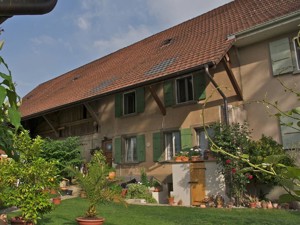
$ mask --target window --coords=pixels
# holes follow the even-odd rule
[[[176,89],[177,99],[177,103],[181,103],[193,100],[193,81],[192,76],[187,76],[189,77],[180,78],[176,80]]]
[[[206,79],[206,75],[204,71],[197,71],[187,76],[176,79],[168,80],[164,81],[163,87],[164,97],[164,103],[166,107],[170,107],[176,104],[178,104],[191,101],[198,101],[203,100],[206,98],[206,94],[205,90],[208,83]]]
[[[179,131],[175,131],[173,132],[168,132],[164,134],[165,146],[165,160],[170,160],[174,157],[176,153],[180,152],[181,148],[181,138],[180,133]]]
[[[146,159],[145,137],[145,136],[146,135],[142,134],[140,135],[134,136],[130,136],[118,137],[114,138],[113,155],[113,159],[114,163],[120,164],[125,163],[135,163],[144,162]]]
[[[136,112],[136,95],[135,91],[130,92],[124,93],[124,115],[126,115],[131,114]]]
[[[213,134],[213,129],[211,128],[207,128],[205,133],[205,131],[204,128],[200,128],[202,129],[198,129],[196,130],[197,136],[197,140],[198,146],[199,146],[201,150],[205,150],[210,148],[209,141],[209,140],[206,133],[207,132],[209,136],[212,136]]]
[[[125,139],[125,162],[136,162],[137,160],[137,141],[136,137],[129,137]]]
[[[292,73],[296,71],[299,71],[300,67],[300,51],[299,44],[296,37],[292,40],[293,44],[290,43],[290,39],[287,37],[272,42],[269,44],[271,61],[272,67],[273,76],[276,76],[289,73]],[[292,57],[292,49],[290,48],[294,48],[295,56],[296,57]]]
[[[280,116],[280,127],[281,131],[282,143],[284,149],[299,149],[300,147],[300,127],[298,124],[300,120],[300,114],[296,113],[291,114],[293,115],[287,116]],[[300,107],[299,107],[295,109],[295,112],[300,111]]]
[[[295,52],[295,56],[296,66],[297,70],[300,70],[300,37],[297,38],[297,37],[293,39]]]
[[[143,113],[145,108],[144,89],[144,87],[141,87],[134,90],[123,93],[117,93],[115,96],[115,117],[118,118],[127,115],[139,113]]]

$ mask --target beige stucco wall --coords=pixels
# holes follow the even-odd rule
[[[279,120],[275,117],[270,115],[279,112],[275,109],[259,103],[255,103],[255,101],[260,101],[265,99],[269,102],[273,103],[278,100],[278,106],[281,110],[286,111],[300,105],[296,96],[288,92],[287,93],[278,80],[282,81],[285,85],[298,91],[300,86],[300,74],[287,74],[276,77],[273,76],[271,66],[269,51],[269,42],[288,36],[284,35],[280,37],[276,37],[250,46],[240,48],[239,51],[242,79],[243,95],[245,102],[245,109],[247,110],[248,120],[251,129],[253,129],[253,137],[257,139],[261,137],[262,134],[273,137],[276,141],[281,142],[281,138],[279,126]],[[288,34],[289,37],[293,37],[297,34]]]

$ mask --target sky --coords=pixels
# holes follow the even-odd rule
[[[58,0],[57,5],[50,13],[42,15],[29,15],[15,16],[5,21],[0,26],[5,31],[0,35],[0,40],[4,40],[4,46],[0,53],[8,65],[12,73],[13,79],[17,86],[17,92],[19,96],[23,97],[40,84],[86,64],[143,39],[157,33],[225,4],[232,0]]]

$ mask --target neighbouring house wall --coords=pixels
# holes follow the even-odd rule
[[[292,37],[296,36],[296,33],[284,35],[258,43],[254,44],[250,46],[242,47],[238,50],[240,58],[241,68],[243,93],[245,102],[245,109],[247,110],[248,120],[251,129],[253,129],[253,137],[258,140],[262,134],[273,137],[276,141],[281,142],[281,135],[280,133],[279,118],[271,116],[278,112],[277,110],[260,103],[255,103],[256,101],[260,101],[266,98],[268,102],[274,103],[278,101],[278,107],[284,112],[300,105],[300,103],[296,96],[286,92],[284,87],[280,84],[279,80],[283,82],[287,87],[294,88],[299,92],[300,82],[300,73],[290,74],[285,74],[273,77],[270,58],[269,43],[272,41],[285,37]]]
[[[205,182],[206,188],[206,195],[208,196],[215,195],[219,194],[223,196],[227,202],[226,190],[225,185],[225,179],[223,175],[219,172],[220,170],[217,163],[214,161],[206,161],[205,164],[206,169],[205,173],[206,183]]]

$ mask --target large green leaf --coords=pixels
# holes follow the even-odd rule
[[[294,201],[300,201],[300,197],[296,196],[293,196],[289,194],[284,194],[280,196],[279,197],[279,202],[282,203],[288,203]]]
[[[1,42],[0,40],[0,50],[1,50],[4,44],[4,43],[3,39]]]
[[[6,89],[2,86],[0,86],[0,104],[1,106],[4,102],[6,98],[6,93],[7,95]]]
[[[15,108],[9,108],[8,111],[8,115],[11,123],[17,130],[20,127],[21,123],[21,115],[19,111]]]
[[[287,172],[286,176],[289,178],[294,179],[298,179],[300,182],[300,168],[298,167],[287,167]]]
[[[286,155],[270,155],[266,157],[264,161],[265,163],[272,164],[276,164],[280,162],[282,160],[286,158]]]

